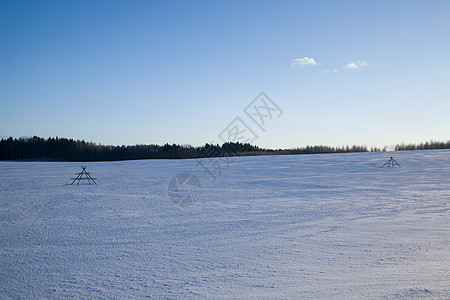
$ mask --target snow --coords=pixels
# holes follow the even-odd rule
[[[227,167],[214,179],[194,160],[154,160],[78,163],[48,162],[0,162],[0,298],[206,298],[210,299],[225,298],[384,299],[413,298],[441,299],[450,298],[450,229],[449,225],[450,181],[450,150],[379,153],[243,157],[229,158]],[[198,178],[202,186],[193,204],[181,206],[171,201],[168,192],[168,184],[177,174],[190,174]],[[98,185],[69,185],[82,164],[97,178]],[[393,155],[402,168],[379,168]],[[215,158],[201,160],[206,164],[214,164]]]

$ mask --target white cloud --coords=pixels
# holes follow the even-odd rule
[[[293,66],[298,65],[302,66],[311,65],[316,66],[317,64],[317,62],[313,59],[315,58],[306,57],[302,57],[304,58],[300,58],[292,59],[290,62],[292,67]]]
[[[364,61],[360,61],[356,62],[352,62],[347,64],[342,68],[353,70],[359,70],[363,68],[368,66],[368,63]]]
[[[338,69],[333,69],[329,70],[325,70],[324,73],[337,73],[338,71]]]

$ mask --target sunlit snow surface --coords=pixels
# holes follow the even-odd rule
[[[81,163],[39,162],[0,162],[0,298],[128,298],[132,297],[171,298],[266,298],[345,299],[450,298],[450,151],[414,151],[409,152],[248,157],[230,158],[229,165],[215,181],[193,160],[152,160],[86,163],[88,171],[97,179],[98,185],[69,185],[75,173],[81,172]],[[181,207],[171,201],[167,192],[169,181],[180,172],[195,175],[203,185],[201,195],[193,205]],[[403,168],[380,169],[392,154]]]

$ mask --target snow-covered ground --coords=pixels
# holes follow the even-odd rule
[[[248,157],[230,158],[228,168],[214,181],[195,160],[153,160],[85,163],[93,176],[98,178],[98,185],[68,185],[82,163],[39,162],[0,162],[0,298],[128,298],[132,297],[171,298],[266,298],[345,299],[450,298],[450,151],[412,151],[408,152]],[[185,206],[176,205],[168,195],[168,184],[173,177],[181,173],[193,174],[200,180],[202,187],[201,195],[197,189],[196,204]],[[403,168],[385,169],[379,168],[392,154]],[[212,163],[214,159],[202,159],[203,164]]]

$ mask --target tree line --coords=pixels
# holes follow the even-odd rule
[[[148,145],[118,146],[103,145],[90,142],[64,138],[52,137],[46,139],[35,136],[31,138],[25,138],[13,139],[12,137],[0,140],[0,160],[40,160],[63,161],[109,161],[143,159],[170,159],[193,158],[244,155],[256,155],[264,151],[258,147],[248,144],[238,143],[225,143],[221,145],[206,144],[200,147],[195,147],[188,145],[166,144],[161,146],[153,144]]]
[[[450,149],[450,141],[445,142],[433,141],[429,141],[431,142],[427,142],[418,144],[402,144],[404,143],[395,146],[395,151],[399,151],[418,150],[423,150],[444,149]]]
[[[14,138],[0,139],[0,160],[40,160],[63,161],[110,161],[144,159],[174,159],[197,158],[228,156],[273,155],[306,154],[336,153],[382,151],[386,149],[373,148],[369,149],[365,146],[344,146],[340,147],[322,146],[309,146],[291,149],[267,149],[246,143],[234,142],[227,142],[221,145],[207,143],[203,146],[195,147],[188,145],[166,144],[161,146],[154,144],[147,145],[117,146],[104,145],[72,139],[53,137],[46,139],[35,136],[31,138],[12,139]],[[395,151],[408,150],[450,149],[450,142],[432,142],[417,144],[403,144],[395,146]]]

